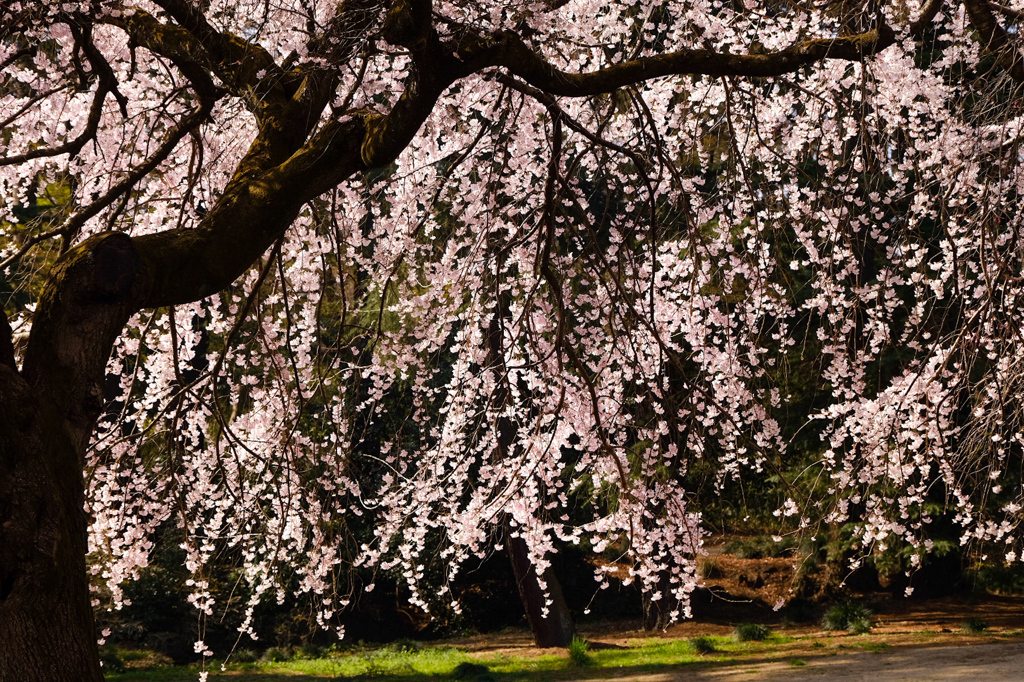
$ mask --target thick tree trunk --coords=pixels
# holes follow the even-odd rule
[[[87,580],[85,556],[87,548],[82,473],[77,450],[58,413],[40,397],[12,367],[0,363],[0,680],[15,682],[97,682],[103,680],[98,655],[95,630]]]
[[[543,576],[546,586],[546,595],[539,582],[533,563],[529,560],[527,543],[520,537],[513,538],[506,532],[506,547],[519,591],[537,647],[568,647],[575,635],[575,625],[554,570],[550,566],[545,570]]]
[[[86,571],[87,536],[83,476],[84,453],[103,405],[105,366],[115,339],[136,307],[140,262],[132,240],[124,234],[108,234],[89,239],[63,256],[55,265],[38,304],[21,373],[17,369],[11,344],[0,340],[0,682],[92,682],[102,680]],[[0,337],[11,338],[5,317],[0,325]]]

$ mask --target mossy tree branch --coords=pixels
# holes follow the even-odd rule
[[[971,22],[978,33],[984,49],[994,55],[998,64],[1018,83],[1024,83],[1024,57],[1008,33],[996,19],[992,6],[987,0],[965,0],[964,4]]]

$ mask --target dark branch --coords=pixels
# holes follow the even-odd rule
[[[965,0],[965,5],[972,24],[978,32],[983,48],[995,56],[998,64],[1005,69],[1014,80],[1019,83],[1024,83],[1024,58],[1005,29],[997,21],[991,6],[987,0]]]
[[[218,31],[210,25],[202,11],[186,0],[154,0],[155,4],[162,8],[183,28],[196,38],[211,59],[215,72],[225,82],[230,84],[240,92],[246,89],[257,89],[260,79],[255,76],[261,69],[274,80],[283,79],[285,75],[271,55],[259,45],[229,33]]]
[[[415,54],[428,46],[433,32],[431,22],[431,16],[432,8],[430,0],[392,0],[391,6],[388,11],[383,25],[382,34],[385,40],[390,44],[405,47]]]
[[[588,73],[576,74],[558,69],[528,47],[519,36],[509,31],[489,36],[479,35],[463,38],[457,49],[457,56],[467,62],[481,66],[499,66],[537,88],[555,96],[581,97],[607,93],[620,88],[657,78],[676,75],[771,77],[793,72],[804,66],[828,59],[859,61],[884,49],[894,43],[895,35],[887,25],[883,25],[861,34],[833,39],[819,39],[799,42],[781,51],[752,55],[736,55],[705,50],[685,50],[632,60]]]
[[[0,63],[0,71],[5,70],[20,59],[26,56],[35,56],[35,55],[39,47],[33,45],[16,51]]]
[[[93,73],[97,76],[97,87],[83,131],[74,139],[55,147],[42,147],[17,155],[0,158],[0,166],[11,165],[39,158],[46,158],[67,154],[73,157],[80,152],[86,143],[96,135],[102,115],[105,99],[116,87],[116,80],[109,65],[91,42],[88,32],[83,33],[78,27],[71,25],[71,29],[76,41],[83,50],[93,69]],[[125,104],[122,95],[119,100],[123,108]]]
[[[360,147],[365,135],[364,120],[359,117],[328,124],[301,149],[284,162],[265,172],[236,174],[216,204],[196,229],[177,229],[134,238],[143,264],[144,281],[137,304],[139,309],[191,302],[221,291],[237,279],[272,245],[295,219],[304,203],[366,168],[360,157]]]
[[[67,240],[76,236],[85,223],[130,190],[143,178],[159,166],[173,151],[181,140],[204,121],[209,115],[211,104],[203,106],[186,117],[175,126],[154,153],[144,161],[133,167],[126,177],[109,189],[106,193],[71,217],[60,230]]]
[[[119,27],[128,34],[132,42],[170,60],[193,84],[200,96],[208,98],[216,95],[216,89],[207,72],[211,72],[226,84],[232,94],[243,99],[259,119],[275,113],[277,105],[289,101],[299,85],[296,78],[284,72],[265,50],[236,36],[217,32],[206,24],[210,31],[200,30],[198,36],[187,28],[165,23],[140,9],[130,15],[104,16],[102,21]]]
[[[302,86],[296,96],[307,110],[318,115],[333,99],[339,81],[340,65],[348,64],[358,53],[365,51],[375,41],[375,30],[379,23],[385,6],[385,0],[342,0],[323,32],[312,37],[307,44],[307,51],[311,59],[308,65],[301,65],[295,72],[304,74]],[[321,61],[329,66],[325,67],[317,65]]]
[[[1000,13],[1017,21],[1024,19],[1024,11],[1017,10],[999,3],[991,2],[990,5],[992,8]]]
[[[917,19],[913,20],[910,25],[910,31],[912,35],[919,35],[934,19],[943,4],[944,0],[927,0]]]

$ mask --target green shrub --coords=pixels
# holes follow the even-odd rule
[[[688,640],[688,644],[690,649],[694,654],[703,655],[714,653],[716,649],[712,640],[708,637],[702,636],[698,636]]]
[[[870,618],[864,617],[866,618],[860,618],[850,621],[847,625],[846,630],[850,633],[855,635],[866,634],[870,632],[873,625]]]
[[[117,653],[115,649],[111,647],[110,649],[101,650],[100,659],[103,669],[105,673],[122,673],[126,671],[124,663]]]
[[[465,680],[469,682],[492,682],[495,678],[491,675],[487,666],[469,662],[462,662],[451,672],[451,678],[455,680]]]
[[[884,642],[866,642],[858,645],[862,650],[875,652],[889,650],[893,646]],[[841,644],[839,648],[844,648]]]
[[[265,662],[286,662],[292,660],[292,655],[287,649],[279,647],[271,647],[264,652],[262,659]]]
[[[771,631],[768,625],[753,623],[746,623],[736,626],[733,632],[733,638],[735,642],[762,641],[770,635]]]
[[[982,619],[974,617],[971,617],[964,620],[961,625],[961,631],[970,634],[975,634],[983,632],[988,629],[988,623]]]
[[[871,618],[874,612],[868,605],[854,601],[846,601],[835,604],[826,611],[820,624],[824,630],[833,631],[846,630],[854,634],[862,634],[871,630],[872,624]]]
[[[1016,595],[1024,594],[1024,567],[1019,563],[1015,563],[1010,566],[980,563],[968,570],[966,576],[967,580],[973,591],[979,594],[993,594]]]
[[[586,640],[575,636],[567,648],[570,662],[573,667],[586,667],[592,664],[593,660],[589,654],[589,645]]]
[[[257,652],[251,649],[239,649],[232,653],[229,660],[235,663],[254,663],[258,661],[259,657]]]

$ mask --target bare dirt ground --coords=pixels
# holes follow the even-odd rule
[[[973,601],[958,597],[919,601],[881,597],[875,600],[878,610],[871,633],[863,635],[822,631],[817,624],[772,626],[784,640],[755,645],[745,652],[709,656],[707,663],[687,664],[650,673],[622,670],[579,671],[579,679],[598,677],[628,682],[674,682],[678,680],[702,680],[719,682],[836,680],[840,682],[906,682],[910,681],[1017,682],[1024,680],[1024,598],[992,596]],[[452,643],[467,650],[488,654],[504,653],[525,656],[553,653],[564,655],[564,651],[534,649],[527,631],[516,631],[471,638]],[[637,639],[653,636],[638,629],[638,623],[618,622],[581,627],[581,632],[595,648],[628,646]],[[710,622],[688,621],[655,635],[667,639],[687,639],[701,635],[729,635],[736,623],[726,617]],[[963,622],[969,618],[984,620],[990,626],[983,633],[962,633]]]
[[[785,680],[793,682],[808,680],[865,681],[877,682],[886,681],[1005,682],[1018,682],[1024,678],[1024,641],[1004,641],[995,643],[937,647],[906,647],[881,651],[805,658],[807,665],[795,667],[786,661],[774,661],[713,670],[705,670],[696,675],[688,673],[663,676],[661,680],[699,679],[738,682],[746,680]]]
[[[835,680],[839,682],[907,682],[911,681],[1024,682],[1024,596],[949,597],[928,599],[893,597],[891,591],[860,595],[860,600],[875,607],[871,632],[863,635],[822,631],[820,624],[822,608],[805,604],[803,624],[790,622],[798,612],[791,609],[775,612],[767,605],[788,603],[793,597],[798,560],[792,556],[743,558],[727,552],[728,545],[723,541],[710,548],[704,573],[704,589],[693,600],[695,618],[653,635],[667,640],[686,640],[699,636],[729,636],[738,623],[766,622],[779,637],[766,642],[746,644],[741,650],[707,654],[701,662],[645,668],[578,670],[557,679],[610,679],[629,682],[674,682],[681,679],[722,682]],[[527,631],[511,631],[453,642],[459,647],[485,656],[499,654],[527,657],[545,654],[565,656],[564,650],[537,650]],[[639,629],[639,623],[618,622],[580,626],[580,633],[595,648],[627,648],[653,636]],[[983,632],[964,632],[967,619],[988,625]]]

